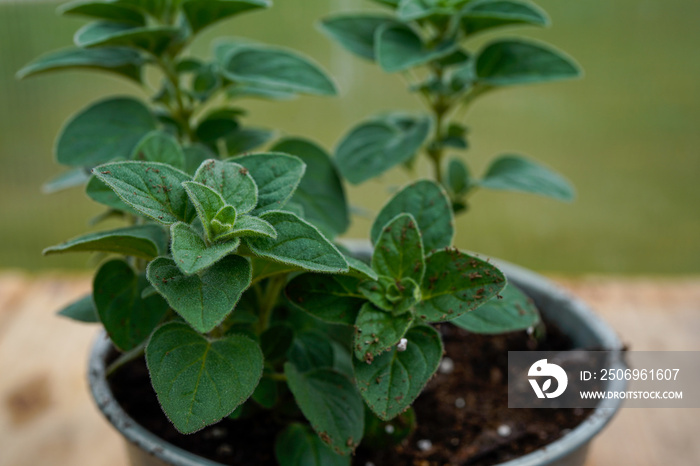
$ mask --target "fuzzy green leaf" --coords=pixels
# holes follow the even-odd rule
[[[264,408],[271,409],[276,405],[279,399],[279,395],[278,382],[267,377],[263,376],[251,397],[255,402]],[[264,376],[265,374],[267,371],[264,371]]]
[[[391,114],[370,119],[354,127],[340,142],[335,152],[336,161],[341,174],[349,181],[354,184],[359,184],[383,173],[393,167],[409,160],[414,157],[427,138],[430,130],[430,119],[426,117],[418,118],[397,114]]]
[[[77,31],[74,37],[75,45],[82,48],[101,47],[107,46],[128,47],[143,50],[157,56],[161,54],[174,43],[180,33],[180,29],[169,26],[155,26],[141,27],[128,24],[108,21],[97,21],[88,24]]]
[[[285,264],[273,261],[258,257],[252,257],[251,260],[253,268],[253,284],[254,284],[266,278],[277,275],[303,271],[303,269],[293,265]]]
[[[271,224],[277,233],[277,238],[245,238],[246,243],[255,255],[275,261],[297,266],[310,271],[340,273],[348,271],[349,266],[343,256],[334,245],[327,240],[315,227],[292,213],[280,211],[265,212],[259,217]]]
[[[222,84],[222,80],[218,71],[218,67],[215,63],[212,63],[199,67],[195,72],[192,83],[192,90],[195,97],[201,101],[205,101],[211,97],[219,88]]]
[[[212,223],[219,212],[226,206],[226,202],[218,192],[212,188],[199,182],[190,181],[188,182],[183,182],[182,185],[186,192],[196,211],[205,233],[209,241],[214,241],[217,234]]]
[[[234,54],[240,47],[259,44],[251,39],[240,37],[231,37],[217,40],[213,43],[213,54],[217,62],[222,69],[226,64],[230,55]]]
[[[416,219],[426,253],[432,250],[451,246],[454,235],[453,218],[450,202],[443,188],[433,181],[421,180],[407,186],[400,191],[385,205],[377,216],[371,230],[372,241],[376,244],[383,229],[387,223],[401,213],[409,213]]]
[[[137,100],[130,98],[120,97],[97,102],[73,116],[60,133],[56,148],[56,158],[59,163],[71,166],[85,166],[90,167],[116,159],[128,159],[137,143],[149,132],[156,129],[156,122],[149,110],[144,104]]]
[[[345,376],[331,369],[317,369],[303,374],[297,371],[291,363],[286,363],[284,369],[288,382],[289,387],[300,409],[322,440],[328,444],[337,452],[344,455],[351,454],[359,444],[363,435],[364,425],[364,409],[362,400],[353,383]]]
[[[266,237],[274,239],[277,237],[277,233],[274,227],[268,222],[260,218],[247,215],[244,215],[237,217],[232,229],[225,234],[218,235],[216,240],[222,240],[240,237]]]
[[[411,278],[417,283],[421,283],[425,269],[423,244],[420,231],[416,221],[411,214],[403,213],[391,220],[383,229],[375,246],[372,258],[372,269],[379,274],[398,280],[406,277]]]
[[[242,83],[229,86],[226,90],[227,96],[231,99],[252,98],[259,99],[280,101],[293,99],[296,95],[294,92],[281,90],[274,88],[270,88],[263,84],[258,84],[250,82],[252,83],[242,84]]]
[[[251,396],[261,377],[263,370],[263,355],[257,344],[245,335],[235,335],[215,340],[208,340],[183,323],[170,323],[158,328],[146,347],[146,359],[152,383],[163,409],[178,431],[185,433],[192,433],[218,421],[229,414]]]
[[[361,284],[359,288],[361,293],[371,302],[380,309],[390,312],[394,315],[399,315],[409,311],[412,308],[421,300],[421,294],[420,285],[415,281],[409,277],[405,277],[399,280],[384,276],[380,276],[378,280],[374,281],[366,281]]]
[[[247,155],[236,157],[230,160],[245,167],[253,178],[258,188],[258,203],[254,211],[256,215],[266,211],[281,209],[291,197],[298,186],[305,172],[305,164],[297,157],[285,154],[272,152]]]
[[[110,187],[125,202],[144,215],[160,223],[168,225],[181,221],[188,223],[194,215],[194,210],[188,200],[187,194],[181,183],[191,179],[189,175],[168,165],[154,162],[144,162],[129,161],[125,162],[115,162],[102,165],[93,170],[93,174]]]
[[[540,321],[540,315],[532,300],[512,284],[508,283],[498,297],[492,299],[474,311],[464,314],[450,322],[473,333],[488,334],[496,334],[527,329],[536,326]]]
[[[378,280],[378,275],[370,266],[358,259],[348,255],[349,254],[345,254],[345,258],[350,266],[350,270],[348,274],[355,277],[363,279]]]
[[[275,444],[275,456],[280,466],[350,466],[351,457],[346,456],[341,456],[337,454],[327,445],[308,427],[304,425],[296,423],[292,423],[285,428],[282,432],[278,434]]]
[[[435,322],[451,320],[484,304],[501,292],[506,284],[505,276],[497,268],[482,260],[455,249],[443,249],[432,254],[426,258],[426,272],[422,287],[422,295],[423,301],[416,306],[416,315],[424,321]]]
[[[57,12],[59,14],[70,16],[80,16],[98,19],[101,19],[141,26],[145,25],[146,21],[144,15],[132,8],[115,3],[110,3],[102,1],[94,1],[76,0],[58,7]]]
[[[102,252],[120,254],[148,259],[149,260],[167,252],[167,235],[162,227],[155,225],[141,225],[88,234],[70,240],[58,245],[44,249],[43,254],[47,255],[70,252]]]
[[[404,22],[414,21],[441,16],[451,16],[457,13],[460,7],[471,0],[400,0],[397,12],[399,18]]]
[[[113,260],[103,264],[95,276],[93,286],[93,300],[101,321],[114,345],[122,351],[127,351],[136,347],[147,339],[165,315],[168,309],[167,303],[157,294],[144,299],[140,296],[148,284],[145,276],[136,274],[128,264],[121,260]]]
[[[66,317],[75,321],[86,323],[99,323],[100,319],[94,303],[92,294],[89,294],[71,303],[56,313],[61,316]]]
[[[262,8],[269,8],[272,3],[268,0],[185,0],[182,4],[182,8],[189,24],[193,32],[196,33],[216,22],[229,18],[242,13]]]
[[[294,202],[288,202],[282,210],[292,213],[296,215],[301,218],[304,218],[304,210],[302,206],[298,203]],[[332,235],[319,229],[322,233],[322,234],[332,237]]]
[[[199,272],[209,267],[231,253],[235,252],[240,243],[240,240],[231,241],[222,243],[215,243],[208,246],[195,230],[190,225],[179,222],[171,226],[172,246],[172,254],[175,262],[182,272],[188,275]]]
[[[252,276],[250,263],[244,258],[234,255],[229,255],[214,264],[199,274],[187,276],[179,269],[173,260],[162,257],[156,259],[149,264],[147,271],[148,280],[168,302],[173,309],[180,315],[196,330],[201,333],[209,332],[220,323],[233,311],[236,304],[245,290],[250,284]]]
[[[205,160],[213,158],[215,155],[208,148],[201,144],[195,144],[195,145],[183,147],[183,151],[185,156],[185,172],[194,175],[199,167]]]
[[[48,194],[57,192],[74,187],[85,185],[90,178],[90,173],[83,168],[76,168],[62,173],[51,179],[42,186],[42,192]]]
[[[458,43],[451,40],[445,41],[433,46],[428,46],[412,28],[402,24],[389,24],[382,27],[377,33],[376,56],[379,64],[383,70],[390,73],[407,70],[413,67],[425,64],[450,54],[456,50]]]
[[[219,139],[224,138],[239,129],[240,125],[238,121],[241,113],[235,108],[220,108],[209,113],[201,120],[195,131],[198,139],[206,143],[211,144],[215,143]]]
[[[258,187],[254,178],[255,174],[237,160],[224,162],[215,160],[208,160],[200,166],[195,175],[194,180],[207,186],[220,193],[224,201],[236,209],[237,214],[244,214],[253,210],[258,203]]]
[[[227,56],[227,60],[223,68],[225,77],[236,83],[261,85],[270,89],[289,92],[318,95],[336,95],[337,91],[334,83],[320,67],[307,58],[287,50],[256,45],[244,45],[237,48]]]
[[[503,155],[492,162],[482,180],[478,182],[479,186],[491,189],[524,192],[542,195],[563,201],[572,201],[575,196],[575,192],[571,184],[561,175],[545,166],[523,157],[512,155]]]
[[[265,361],[275,361],[285,357],[291,346],[294,340],[294,332],[292,328],[284,322],[280,324],[272,325],[261,334],[260,339],[261,348],[265,357]]]
[[[371,60],[375,60],[375,39],[377,31],[383,26],[398,24],[395,20],[389,17],[383,15],[363,14],[343,14],[324,19],[321,23],[322,30],[342,46],[351,52],[361,57]]]
[[[475,68],[478,81],[483,84],[491,86],[501,86],[554,81],[579,77],[581,72],[577,64],[561,52],[550,47],[520,40],[500,40],[489,44],[478,53]]]
[[[307,274],[297,276],[289,282],[286,288],[286,295],[292,303],[301,309],[326,322],[351,325],[355,323],[358,312],[365,301],[362,294],[358,292],[359,279],[353,277],[338,275]]]
[[[447,172],[447,185],[452,193],[457,196],[462,196],[468,192],[473,182],[471,179],[468,167],[459,159],[454,158],[449,161]]]
[[[323,149],[310,141],[298,138],[288,138],[278,142],[271,150],[275,152],[285,153],[299,157],[306,165],[306,171],[291,201],[302,205],[305,218],[318,226],[323,231],[328,231],[336,235],[344,233],[349,226],[350,220],[345,193],[338,173],[328,153]]]
[[[334,363],[334,349],[331,341],[326,334],[319,330],[307,330],[296,334],[288,353],[288,359],[293,364],[297,371],[304,373],[315,369],[326,368],[332,368]]]
[[[467,128],[459,124],[455,123],[451,123],[448,127],[446,133],[438,143],[444,147],[450,147],[460,149],[468,149],[468,143],[466,139]]]
[[[377,416],[383,420],[390,420],[405,411],[415,400],[438,368],[442,356],[443,348],[439,333],[430,326],[417,326],[408,331],[405,336],[408,341],[405,351],[401,352],[396,349],[378,356],[371,364],[355,359],[354,363],[355,375],[360,392],[366,403]]]
[[[146,135],[137,145],[132,154],[132,159],[141,161],[158,162],[165,163],[182,170],[185,168],[185,156],[183,151],[176,139],[167,133],[160,131],[155,131]]]
[[[229,205],[226,205],[217,212],[211,223],[212,229],[215,235],[214,237],[216,241],[224,239],[233,231],[237,215],[235,208]]]
[[[86,187],[86,194],[94,201],[109,207],[115,210],[129,213],[135,215],[140,215],[140,213],[127,204],[106,184],[97,177],[92,175],[89,180]]]
[[[275,135],[276,132],[262,128],[239,128],[229,134],[225,139],[227,153],[232,156],[244,154],[258,148],[271,140]]]
[[[144,61],[139,53],[131,49],[120,47],[102,47],[104,48],[92,49],[69,48],[56,51],[43,55],[27,65],[16,74],[18,79],[49,72],[61,70],[79,69],[91,69],[116,73],[140,83],[142,66]]]
[[[395,316],[388,312],[379,309],[370,303],[365,303],[362,307],[355,323],[356,330],[353,347],[356,358],[369,363],[378,355],[389,350],[401,340],[413,322],[413,314],[407,313]]]
[[[466,35],[471,35],[486,30],[503,26],[520,25],[549,26],[549,19],[544,11],[532,4],[518,1],[508,0],[480,0],[469,4],[462,12],[461,26]]]

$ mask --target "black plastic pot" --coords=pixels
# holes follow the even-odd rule
[[[105,378],[105,361],[112,345],[103,332],[94,345],[90,356],[89,369],[89,381],[95,401],[104,415],[125,438],[132,466],[216,466],[221,464],[197,456],[165,442],[139,425],[124,412],[115,399]],[[520,288],[533,299],[543,315],[550,321],[558,325],[563,332],[571,337],[577,347],[604,350],[621,351],[622,345],[615,332],[593,313],[589,307],[538,274],[502,261],[494,261],[506,274],[509,280]],[[558,440],[522,457],[501,464],[501,466],[538,466],[543,465],[566,466],[583,466],[591,440],[602,430],[620,408],[621,400],[603,400],[591,415],[581,424]],[[626,384],[625,380],[609,382],[605,390],[623,390]],[[354,248],[362,256],[367,255],[366,247]],[[617,361],[618,367],[623,368],[621,363]]]

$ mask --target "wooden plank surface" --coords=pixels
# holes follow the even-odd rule
[[[87,353],[96,332],[94,326],[80,325],[53,316],[55,310],[88,292],[91,283],[87,277],[44,276],[36,277],[4,272],[0,276],[0,466],[126,466],[126,458],[120,439],[92,404],[85,379]],[[554,278],[561,284],[592,305],[621,335],[623,340],[634,350],[700,350],[700,277],[673,279],[589,277],[578,279]],[[700,426],[700,411],[693,409],[623,409],[593,445],[588,466],[664,465],[683,466],[700,465],[700,443],[696,439]]]

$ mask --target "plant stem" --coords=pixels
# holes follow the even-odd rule
[[[114,374],[117,370],[125,365],[130,362],[144,356],[145,352],[146,342],[144,342],[135,348],[127,352],[122,354],[106,368],[105,376],[108,378]]]
[[[435,120],[435,125],[433,137],[426,151],[433,164],[436,180],[439,184],[443,184],[442,166],[444,155],[444,148],[443,144],[444,134],[445,118],[449,113],[452,105],[441,95],[437,95],[431,107]],[[439,65],[433,65],[431,68],[435,79],[442,82],[444,71]]]
[[[442,141],[444,128],[444,113],[435,109],[434,108],[435,120],[435,129],[433,139],[427,152],[432,161],[434,169],[436,181],[441,184],[443,184],[442,168],[442,162],[444,155],[444,149],[442,145]]]
[[[277,381],[282,381],[286,382],[287,381],[287,377],[285,374],[281,373],[269,373],[264,375],[264,377],[266,377],[272,380]]]
[[[185,99],[180,84],[179,78],[173,64],[175,57],[166,57],[165,59],[157,57],[157,62],[161,69],[165,77],[171,85],[175,94],[175,99],[177,108],[172,111],[172,116],[181,126],[184,131],[185,135],[190,142],[194,142],[195,138],[190,122],[190,117],[192,113],[192,109],[188,108],[185,104]]]
[[[286,283],[286,273],[269,278],[264,294],[260,300],[260,314],[258,324],[258,332],[261,333],[265,331],[269,326],[271,315],[278,300],[279,295]]]

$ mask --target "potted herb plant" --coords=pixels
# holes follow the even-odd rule
[[[57,138],[56,159],[71,169],[50,183],[51,190],[83,185],[88,196],[106,208],[96,222],[117,216],[128,226],[82,236],[45,250],[46,254],[85,251],[104,254],[91,293],[59,312],[68,318],[102,324],[106,332],[91,356],[90,379],[98,406],[127,439],[134,464],[215,464],[348,465],[361,442],[376,451],[403,444],[421,421],[410,407],[441,365],[444,336],[458,326],[475,333],[499,333],[542,326],[538,309],[565,331],[578,328],[574,343],[610,348],[620,345],[614,335],[585,309],[536,276],[509,266],[501,267],[453,247],[453,213],[466,209],[466,198],[478,187],[523,190],[568,199],[573,191],[561,177],[529,160],[513,156],[498,159],[480,181],[472,178],[462,161],[443,162],[446,148],[466,148],[465,128],[450,118],[456,108],[497,87],[514,83],[572,77],[579,72],[570,60],[549,48],[519,41],[496,41],[474,55],[462,47],[463,39],[480,30],[514,23],[545,24],[546,17],[531,5],[513,1],[379,1],[397,11],[392,15],[363,14],[328,18],[322,26],[345,47],[392,72],[427,66],[427,74],[412,88],[428,101],[432,116],[421,117],[392,113],[358,125],[341,141],[333,159],[319,145],[300,137],[273,141],[274,132],[244,125],[245,110],[236,102],[245,98],[281,99],[301,94],[335,95],[336,85],[316,63],[295,52],[238,38],[217,40],[211,60],[189,56],[187,47],[200,32],[216,22],[270,6],[268,0],[80,0],[60,7],[61,13],[94,19],[75,34],[75,47],[42,56],[19,73],[23,77],[61,69],[88,68],[113,73],[143,86],[149,101],[120,96],[96,102],[70,119]],[[397,164],[411,165],[422,146],[435,167],[435,180],[421,179],[399,191],[379,212],[371,230],[372,249],[345,249],[334,239],[348,228],[349,216],[341,178],[357,184]],[[528,455],[520,464],[544,464],[561,457],[579,459],[588,441],[611,417],[608,413],[575,430],[576,434]]]

